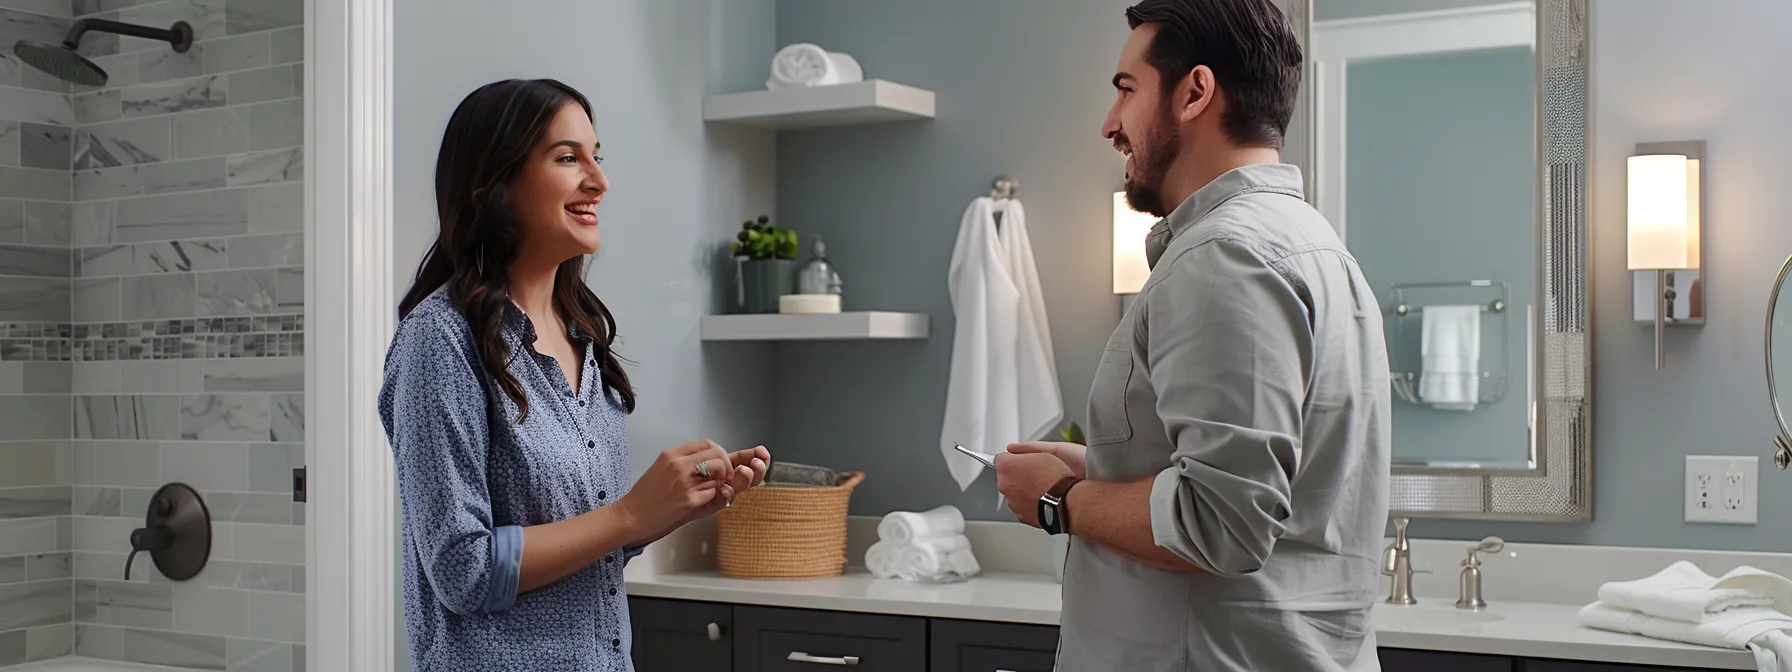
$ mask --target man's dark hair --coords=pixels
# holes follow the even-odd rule
[[[1288,19],[1270,0],[1145,0],[1125,10],[1129,25],[1134,29],[1145,23],[1159,23],[1160,29],[1147,49],[1147,61],[1159,72],[1166,93],[1198,65],[1208,65],[1226,96],[1227,104],[1221,123],[1226,135],[1238,145],[1280,148],[1289,125],[1302,73],[1302,51]]]

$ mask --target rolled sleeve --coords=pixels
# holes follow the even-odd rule
[[[404,533],[418,556],[426,578],[447,610],[462,615],[499,611],[514,605],[522,548],[521,528],[495,526],[486,482],[488,437],[485,393],[465,329],[438,320],[402,324],[386,365],[382,410],[395,457]]]
[[[1264,566],[1290,512],[1291,482],[1299,461],[1303,401],[1313,348],[1307,309],[1295,287],[1258,254],[1239,242],[1216,240],[1201,243],[1170,261],[1173,265],[1145,296],[1146,372],[1158,398],[1156,410],[1174,447],[1169,466],[1155,478],[1149,500],[1154,542],[1205,571],[1229,578],[1253,573]]]

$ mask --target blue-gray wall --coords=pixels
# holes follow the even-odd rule
[[[867,471],[868,478],[853,497],[853,513],[874,514],[953,503],[974,519],[1012,519],[998,505],[993,473],[988,471],[963,494],[945,468],[938,446],[954,323],[946,285],[947,267],[963,210],[1002,172],[1018,178],[1052,329],[1067,419],[1081,419],[1097,356],[1119,315],[1119,298],[1111,293],[1111,195],[1122,182],[1122,159],[1098,131],[1114,92],[1109,82],[1127,29],[1121,0],[1043,3],[1026,0],[855,2],[780,0],[777,5],[778,43],[810,42],[855,56],[868,76],[935,90],[938,116],[932,121],[783,133],[778,140],[778,212],[784,224],[822,235],[843,278],[847,310],[909,310],[932,315],[932,335],[925,342],[790,344],[777,346],[775,454],[783,459]]]
[[[1782,120],[1792,101],[1792,89],[1761,84],[1782,79],[1780,64],[1792,61],[1792,49],[1779,28],[1792,23],[1792,4],[1774,0],[1692,3],[1675,0],[1594,0],[1592,7],[1594,170],[1593,203],[1595,522],[1568,526],[1419,521],[1412,530],[1423,537],[1471,538],[1492,533],[1523,541],[1784,551],[1792,550],[1792,520],[1780,514],[1792,506],[1792,475],[1771,468],[1772,419],[1762,362],[1762,328],[1771,282],[1792,247],[1792,193],[1785,190],[1792,139]],[[1625,270],[1625,159],[1637,142],[1706,139],[1704,242],[1708,325],[1698,329],[1671,330],[1667,337],[1668,367],[1654,370],[1652,328],[1631,322],[1630,280]],[[1683,524],[1682,482],[1686,455],[1748,455],[1762,458],[1758,526]]]
[[[1442,410],[1394,399],[1394,455],[1400,461],[1471,461],[1522,466],[1527,458],[1526,317],[1536,292],[1537,222],[1533,119],[1535,61],[1528,46],[1407,58],[1367,60],[1348,64],[1347,242],[1385,307],[1396,305],[1393,283],[1489,279],[1508,282],[1507,311],[1481,313],[1481,369],[1506,376],[1506,396],[1466,412]],[[1391,362],[1398,372],[1421,372],[1422,315],[1416,310],[1403,317],[1390,317],[1386,324]],[[1422,288],[1403,291],[1404,300],[1415,307],[1451,303],[1486,303],[1499,296],[1496,288]],[[1485,394],[1500,380],[1482,380]]]

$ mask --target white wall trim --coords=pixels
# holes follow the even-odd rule
[[[391,0],[306,0],[305,95],[306,286],[307,345],[306,372],[308,496],[307,527],[307,671],[312,672],[384,672],[394,669],[396,530],[392,461],[375,405],[395,312],[391,278],[392,189],[391,178]]]
[[[1315,22],[1311,53],[1317,112],[1315,200],[1320,211],[1344,239],[1347,231],[1347,65],[1350,60],[1383,58],[1520,46],[1535,47],[1537,19],[1533,2],[1514,2],[1465,8],[1383,15]]]

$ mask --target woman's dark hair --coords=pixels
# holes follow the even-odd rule
[[[1134,29],[1147,22],[1161,25],[1147,51],[1147,60],[1161,76],[1164,91],[1171,91],[1197,65],[1208,65],[1226,95],[1226,108],[1221,120],[1227,136],[1238,145],[1280,148],[1290,122],[1302,74],[1303,53],[1289,21],[1272,0],[1144,0],[1126,10],[1129,26]]]
[[[552,79],[510,80],[487,83],[464,98],[448,121],[436,163],[435,190],[440,229],[399,308],[400,320],[441,286],[447,285],[450,302],[467,320],[486,372],[520,409],[519,421],[528,415],[528,402],[520,385],[505,369],[511,353],[501,334],[502,316],[510,301],[507,270],[519,254],[523,228],[508,197],[508,189],[560,110],[568,104],[578,104],[590,118],[591,104],[580,92]],[[615,394],[630,413],[635,409],[635,393],[613,350],[616,328],[614,317],[582,279],[586,258],[578,255],[557,267],[552,295],[554,310],[596,346],[601,381],[605,391]]]

